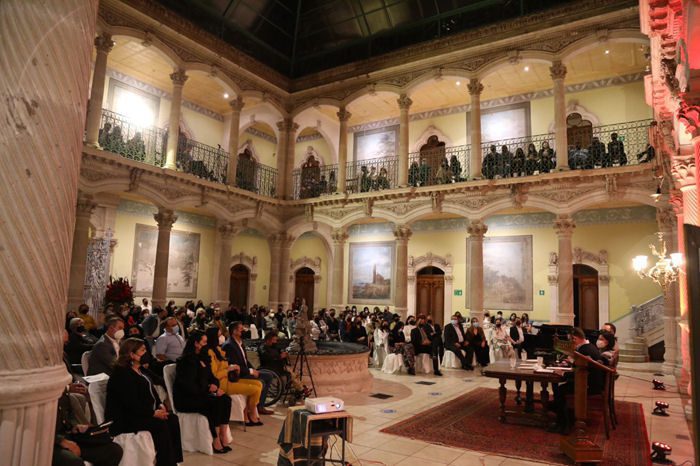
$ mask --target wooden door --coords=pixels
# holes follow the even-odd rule
[[[241,309],[248,307],[248,292],[250,276],[249,271],[245,266],[239,264],[232,267],[231,271],[229,297],[231,305]]]
[[[314,293],[315,273],[310,269],[305,267],[298,270],[295,275],[295,291],[294,298],[304,299],[308,308],[310,319],[313,311]]]
[[[577,144],[583,149],[587,149],[590,145],[592,141],[592,123],[588,120],[584,120],[580,114],[576,113],[573,113],[567,116],[567,144],[571,147],[576,147]]]
[[[431,316],[434,322],[442,326],[444,319],[444,295],[445,289],[444,272],[438,269],[430,267],[429,270],[424,269],[418,272],[416,286],[416,313]]]
[[[597,271],[591,267],[578,264],[574,266],[574,308],[575,320],[574,325],[582,327],[583,329],[594,330],[600,328],[599,316],[598,275]]]

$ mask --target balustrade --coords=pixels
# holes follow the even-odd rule
[[[634,325],[634,329],[636,336],[641,336],[651,331],[663,326],[664,306],[664,295],[660,295],[644,303],[637,306],[632,306]]]
[[[348,162],[346,173],[347,178],[346,183],[346,188],[347,192],[352,193],[376,191],[387,189],[392,189],[398,187],[398,158],[395,156],[388,156],[379,158],[369,159],[358,161]]]
[[[409,164],[408,181],[409,185],[417,187],[460,182],[467,180],[469,172],[470,148],[469,144],[460,146],[448,147],[442,147],[420,152],[414,152],[409,154]]]
[[[253,160],[243,158],[239,158],[236,170],[236,187],[261,195],[275,198],[276,192],[277,169],[257,162]]]
[[[126,158],[156,166],[163,167],[165,159],[165,148],[167,139],[163,130],[155,127],[144,127],[131,122],[127,117],[108,110],[103,109],[101,118],[98,143],[103,150],[118,154]]]
[[[300,168],[293,170],[293,184],[294,188],[293,199],[302,199],[318,197],[324,195],[336,193],[338,189],[337,177],[338,175],[338,164],[322,165],[304,168]]]
[[[482,175],[486,178],[505,178],[538,175],[548,173],[556,167],[556,157],[554,149],[554,133],[538,135],[484,142],[480,145],[483,154],[482,169]]]

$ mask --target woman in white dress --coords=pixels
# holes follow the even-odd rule
[[[496,320],[495,328],[493,332],[492,341],[494,348],[496,359],[509,359],[515,356],[509,332],[505,326],[503,325],[501,320]]]

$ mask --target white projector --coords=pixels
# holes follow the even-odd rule
[[[342,411],[344,408],[344,401],[337,398],[329,397],[321,397],[317,398],[307,398],[305,401],[305,408],[309,411],[316,414],[327,413]]]

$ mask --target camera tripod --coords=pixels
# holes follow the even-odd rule
[[[303,383],[304,369],[305,365],[311,383],[311,387],[313,391],[314,397],[317,397],[317,394],[313,377],[310,367],[306,351],[303,338],[299,339],[299,344],[300,348],[291,373],[298,373],[299,379]]]

